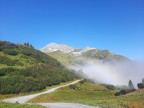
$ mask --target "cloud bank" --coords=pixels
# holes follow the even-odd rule
[[[70,68],[74,69],[78,71],[78,70],[82,70],[83,73],[89,78],[95,81],[96,82],[110,84],[117,85],[115,86],[122,85],[128,85],[129,80],[133,80],[132,81],[134,84],[136,88],[138,82],[139,83],[140,83],[144,77],[144,62],[142,61],[117,61],[105,62],[101,60],[96,60],[83,59],[79,60],[79,65],[78,63],[70,67]]]

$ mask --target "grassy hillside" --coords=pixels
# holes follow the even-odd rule
[[[32,102],[68,102],[79,103],[96,106],[100,106],[103,108],[143,108],[144,104],[144,92],[141,92],[141,95],[139,92],[137,93],[127,95],[115,96],[116,91],[114,90],[110,90],[106,88],[103,86],[93,84],[88,82],[83,82],[85,83],[78,83],[74,85],[67,87],[66,87],[59,89],[55,92],[48,94],[41,95],[29,101]]]
[[[55,51],[55,52],[48,53],[48,55],[56,59],[64,65],[66,66],[72,63],[72,61],[73,61],[77,58],[75,56],[71,55],[68,53],[64,53],[59,51]]]
[[[26,104],[12,103],[0,102],[0,108],[45,108],[45,107],[38,105],[30,105]]]
[[[48,55],[56,59],[64,65],[67,66],[73,64],[74,64],[78,61],[82,61],[80,60],[84,58],[87,59],[100,59],[104,61],[109,61],[107,62],[115,60],[120,61],[125,60],[129,60],[129,59],[123,56],[111,53],[109,50],[102,50],[96,49],[92,49],[87,51],[82,52],[82,54],[80,55],[76,55],[78,56],[74,55],[71,51],[70,53],[64,53],[60,51],[58,51],[47,53]],[[77,52],[81,51],[81,49],[75,49],[73,52]]]
[[[84,52],[82,56],[87,58],[96,59],[101,59],[114,60],[127,60],[127,58],[123,56],[111,53],[109,50],[99,50],[94,49]]]
[[[64,67],[61,63],[49,56],[39,51],[28,45],[16,44],[4,41],[0,41],[0,94],[9,94],[22,93],[40,90],[45,89],[47,85],[48,86],[59,84],[61,82],[63,82],[74,79],[76,77],[74,73],[64,68]]]

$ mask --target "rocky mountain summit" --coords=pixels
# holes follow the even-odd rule
[[[51,52],[60,51],[66,53],[70,52],[74,50],[73,48],[63,44],[61,44],[51,43],[47,45],[43,48],[39,50],[45,53],[49,53]]]
[[[75,49],[67,45],[63,44],[49,43],[51,44],[46,45],[45,47],[40,49],[40,51],[44,52],[45,53],[58,52],[67,53],[71,53],[75,55],[80,55],[85,52],[90,50],[94,50],[98,51],[98,49],[97,48],[93,48],[87,47],[85,49],[81,49],[77,48]]]

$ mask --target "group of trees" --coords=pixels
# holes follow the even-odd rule
[[[25,42],[24,45],[28,46],[34,49],[33,45],[31,44],[28,43],[30,42]]]
[[[128,87],[128,88],[123,89],[116,93],[114,94],[117,96],[126,94],[132,92],[136,90],[131,80],[129,80]],[[137,85],[139,89],[140,89],[144,88],[144,79],[142,79],[142,83],[138,83]]]
[[[136,90],[131,80],[129,80],[128,85],[128,87],[122,89],[118,92],[115,93],[116,96],[122,95],[132,92]]]

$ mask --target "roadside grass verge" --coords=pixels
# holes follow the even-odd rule
[[[46,108],[46,107],[39,105],[32,105],[26,104],[12,103],[0,102],[0,108]]]
[[[82,84],[80,83],[75,84],[72,86],[64,87],[59,89],[54,92],[48,94],[44,94],[34,98],[27,102],[31,103],[35,103],[52,102],[64,102],[69,103],[67,102],[75,103],[79,103],[83,104],[96,106],[100,106],[103,108],[143,108],[144,104],[144,94],[142,91],[141,94],[137,93],[132,94],[128,95],[119,96],[115,96],[116,91],[112,90],[110,90],[102,86],[97,85],[87,82],[86,82]]]
[[[4,94],[6,95],[0,94],[0,100],[10,98],[24,96],[34,94],[46,91],[52,88],[60,86],[73,82],[77,80],[77,79],[74,80],[66,82],[63,82],[57,85],[49,86],[46,87],[46,89],[37,91],[34,91],[29,93],[25,93],[13,94]]]

